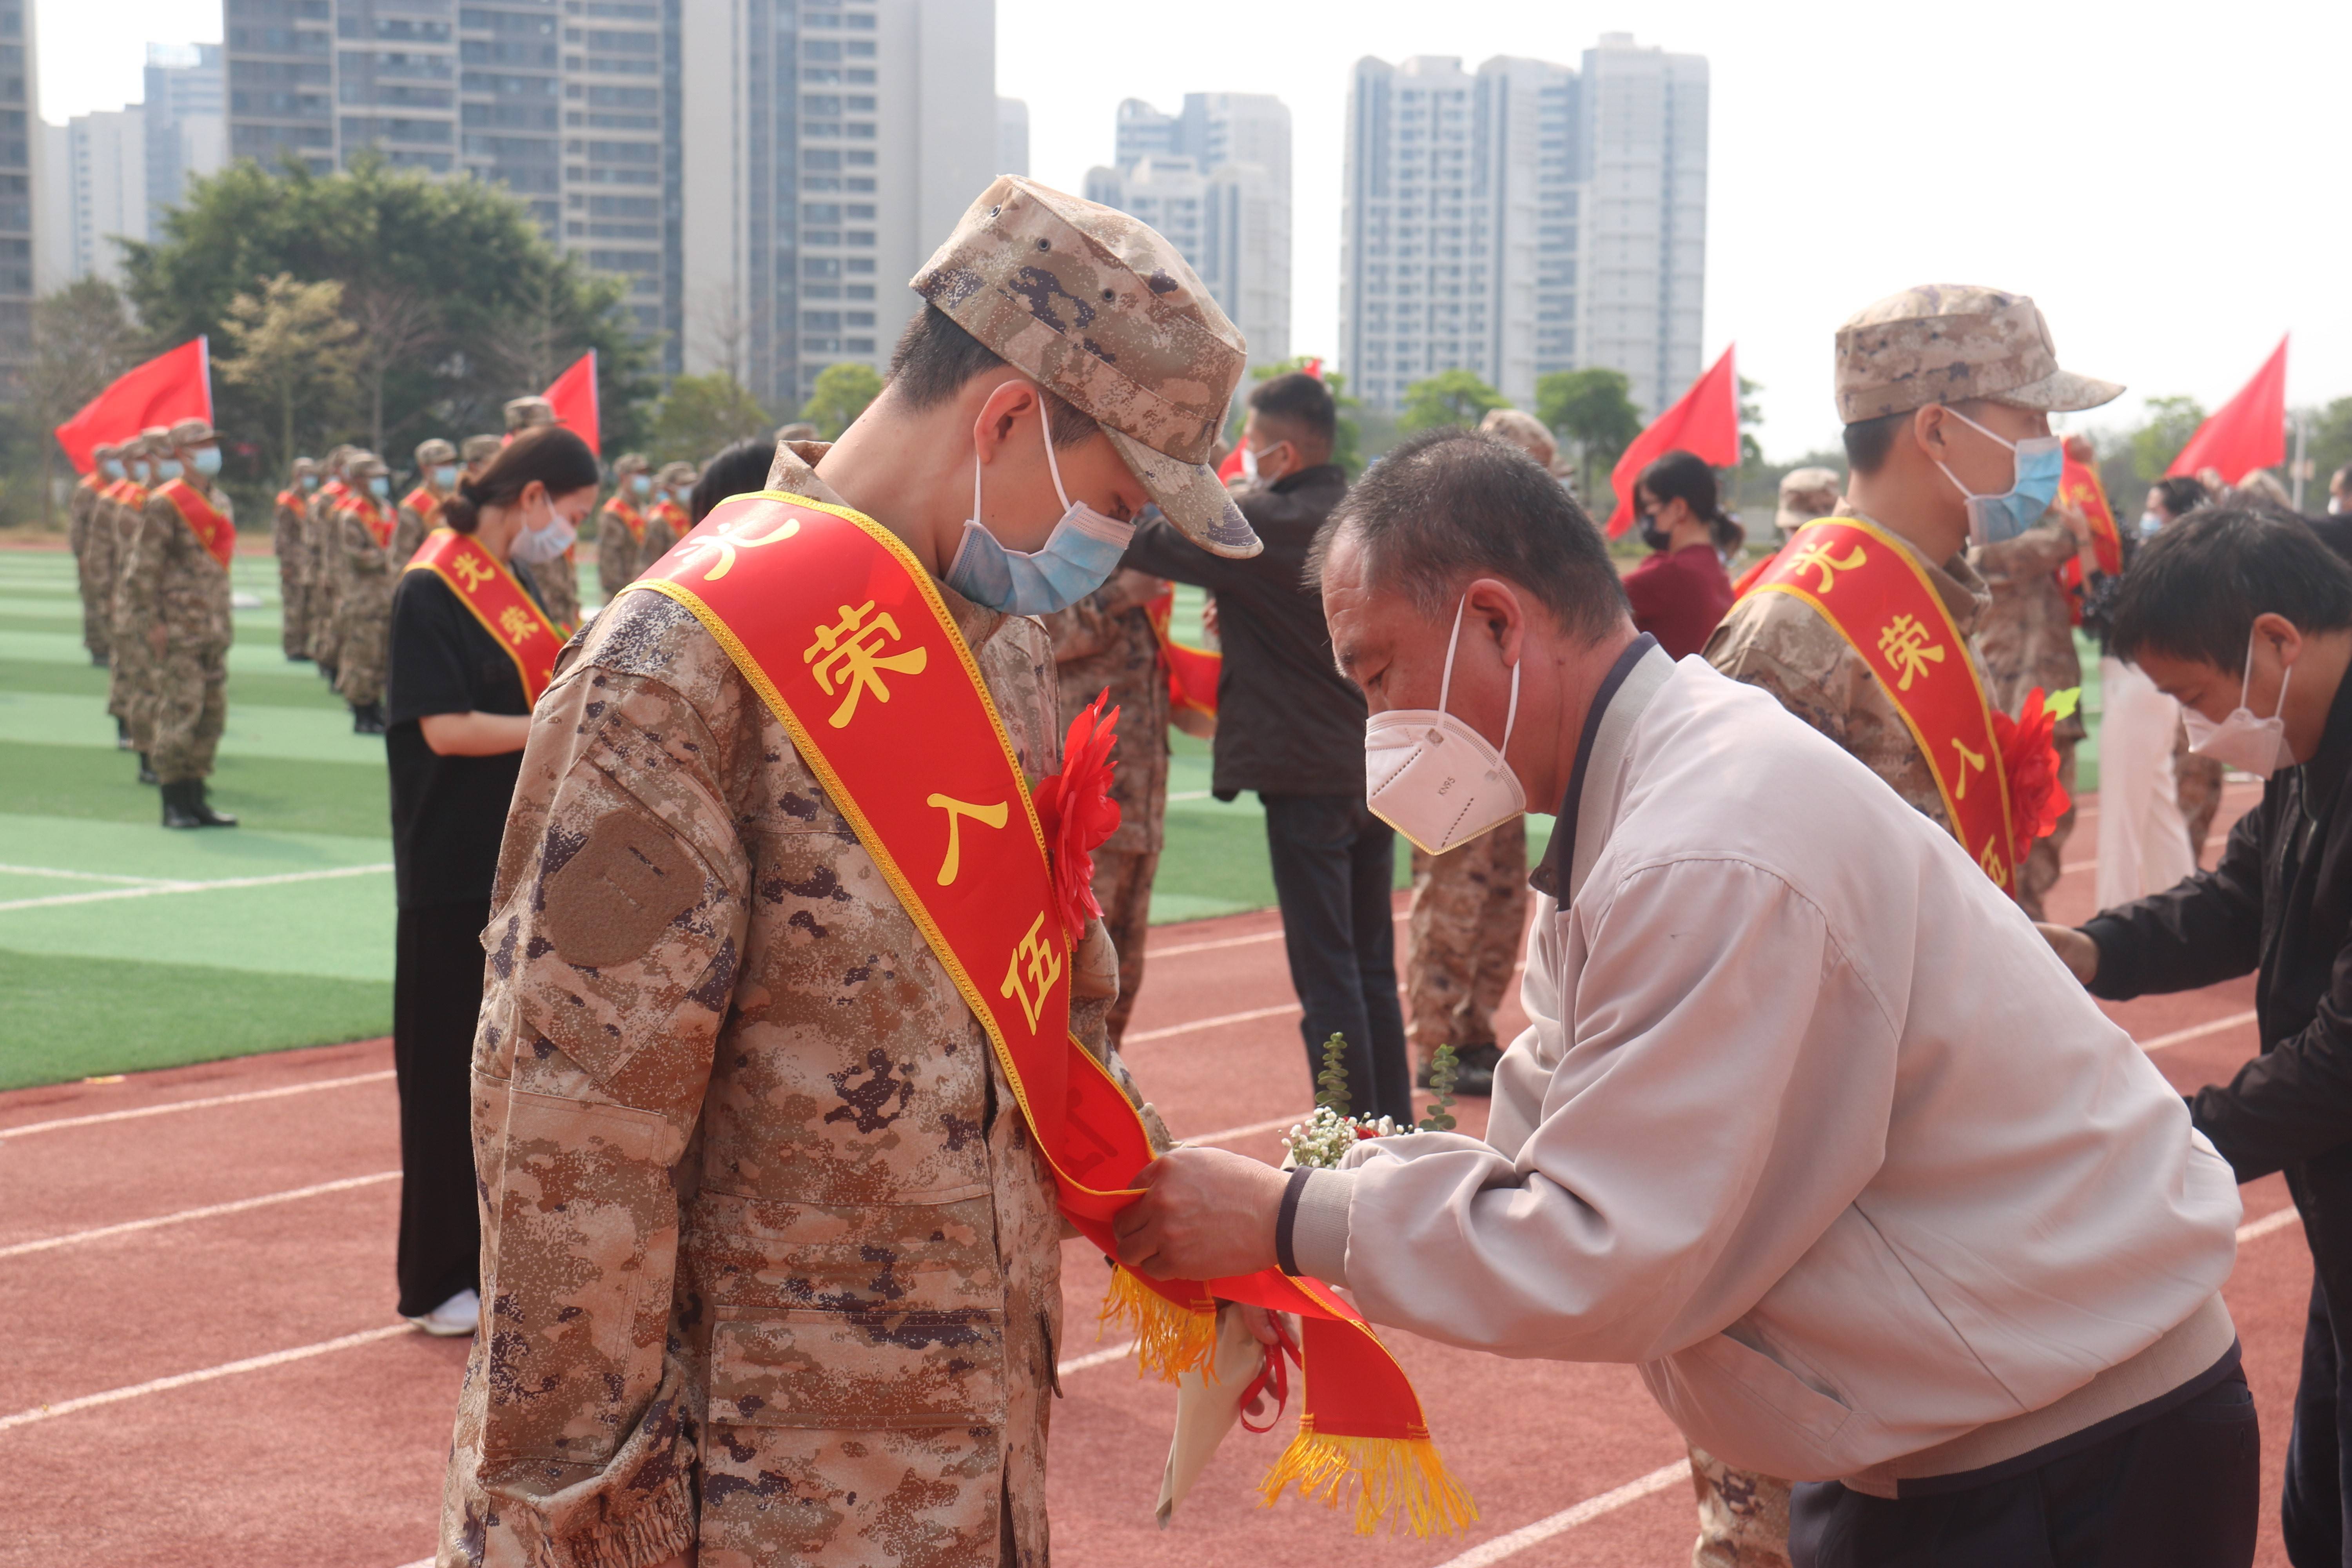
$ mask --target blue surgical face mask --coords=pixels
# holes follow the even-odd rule
[[[150,483],[152,476],[150,465],[146,458],[132,459],[130,465],[130,476],[132,480],[143,487]]]
[[[316,473],[303,475],[299,479],[300,488],[306,490],[316,490],[320,483],[319,478]]]
[[[2151,510],[2144,511],[2138,522],[2138,532],[2143,539],[2153,537],[2160,531],[2163,526],[2163,520],[2157,514]]]
[[[388,499],[390,494],[390,482],[388,477],[379,474],[370,478],[367,484],[368,491],[378,500]]]
[[[118,458],[104,459],[100,467],[106,478],[113,481],[119,481],[127,476],[123,463]]]
[[[197,473],[208,477],[218,475],[222,466],[222,453],[215,445],[196,448],[193,455],[193,466]]]
[[[2014,454],[2012,487],[1999,494],[1977,495],[1961,483],[1946,464],[1937,464],[1967,500],[1971,542],[1979,545],[2011,540],[2035,523],[2056,496],[2064,461],[2061,438],[2055,436],[2035,437],[2013,443],[1948,406],[1947,413]]]
[[[432,476],[434,487],[442,490],[453,489],[457,482],[458,470],[455,465],[440,465],[434,468]]]
[[[973,602],[1008,614],[1040,616],[1064,609],[1100,587],[1116,570],[1134,532],[1134,525],[1115,521],[1068,497],[1060,479],[1050,428],[1041,400],[1040,426],[1045,435],[1050,475],[1066,510],[1043,549],[1031,553],[1006,550],[981,523],[981,466],[975,454],[974,509],[945,578],[947,584]]]
[[[177,458],[167,458],[159,459],[155,466],[155,471],[159,481],[167,481],[180,478],[184,471],[184,467]]]
[[[640,473],[633,476],[630,484],[631,492],[636,497],[642,499],[651,495],[653,489],[653,482],[650,476]]]

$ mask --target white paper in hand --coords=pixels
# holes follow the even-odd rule
[[[1264,1365],[1265,1351],[1244,1323],[1239,1309],[1229,1303],[1219,1306],[1216,1345],[1207,1372],[1189,1371],[1180,1375],[1176,1422],[1155,1515],[1160,1529],[1167,1529],[1175,1506],[1185,1497],[1228,1432],[1238,1422],[1244,1393]]]

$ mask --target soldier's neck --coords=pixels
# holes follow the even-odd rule
[[[971,500],[971,439],[968,425],[960,423],[959,404],[951,400],[923,410],[908,410],[888,388],[830,446],[814,470],[850,507],[877,521],[907,544],[934,578],[943,575]]]
[[[1847,490],[1846,508],[1909,542],[1929,563],[1940,565],[1959,553],[1967,542],[1968,524],[1965,506],[1955,509],[1938,504],[1944,498],[1937,496],[1923,504],[1916,480],[1882,469],[1878,474],[1853,474]],[[1932,469],[1927,477],[1937,483],[1947,482]]]

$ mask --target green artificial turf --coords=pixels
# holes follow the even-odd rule
[[[388,784],[382,765],[311,762],[238,755],[224,751],[209,787],[210,798],[223,810],[278,830],[375,837],[388,837]],[[160,820],[159,792],[136,783],[136,759],[130,753],[100,747],[12,743],[0,746],[0,806],[20,815],[142,823]]]
[[[135,961],[29,954],[0,949],[0,996],[6,996],[6,1023],[0,1026],[0,1089],[235,1057],[259,1051],[379,1037],[390,1031],[392,986],[388,982],[344,980]]]

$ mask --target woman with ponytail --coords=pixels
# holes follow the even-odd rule
[[[499,848],[530,722],[530,705],[520,667],[484,615],[431,565],[448,532],[471,537],[543,611],[531,565],[559,562],[596,495],[599,465],[583,440],[570,430],[548,426],[520,437],[445,500],[437,529],[401,578],[394,595],[384,701],[397,907],[394,1033],[404,1171],[397,1268],[400,1313],[430,1334],[469,1334],[478,1317],[478,1232],[471,1147],[469,1065],[485,964],[478,936],[487,921]]]
[[[1627,574],[1624,583],[1637,629],[1652,634],[1670,656],[1677,659],[1699,652],[1733,602],[1733,590],[1724,560],[1745,542],[1744,529],[1720,509],[1716,474],[1702,459],[1686,450],[1673,449],[1643,468],[1635,485],[1634,505],[1643,540],[1656,552]]]

